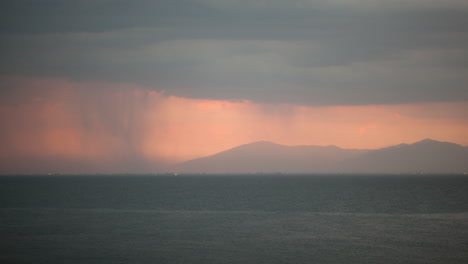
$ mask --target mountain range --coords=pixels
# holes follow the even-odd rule
[[[343,149],[336,146],[314,146],[310,145],[292,146],[287,146],[265,141],[256,142],[235,147],[210,156],[195,159],[178,164],[172,170],[179,173],[464,173],[468,172],[468,147],[452,143],[426,139],[412,144],[403,144],[377,149],[368,150],[358,149]]]

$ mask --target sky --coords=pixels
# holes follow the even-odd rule
[[[0,173],[39,173],[52,172],[75,173],[160,172],[171,164],[216,153],[241,144],[264,140],[286,145],[334,145],[344,148],[373,149],[403,143],[412,143],[426,138],[468,145],[468,2],[464,0],[299,0],[295,1],[275,0],[131,0],[2,0],[0,8]]]

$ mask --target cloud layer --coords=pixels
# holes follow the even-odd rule
[[[398,1],[357,0],[353,1],[278,1],[217,1],[203,0],[157,1],[141,0],[137,1],[103,0],[96,1],[16,0],[2,2],[0,34],[0,74],[7,75],[41,76],[105,82],[137,83],[158,92],[165,90],[167,94],[182,97],[227,100],[248,100],[264,103],[291,103],[313,105],[354,105],[460,101],[468,101],[468,26],[468,6],[465,1]]]

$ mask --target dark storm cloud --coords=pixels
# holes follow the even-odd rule
[[[79,32],[99,32],[124,28],[154,26],[160,26],[180,17],[191,16],[203,16],[209,14],[207,8],[189,0],[167,1],[139,0],[134,1],[118,0],[43,0],[39,1],[33,0],[10,0],[2,1],[2,25],[0,28],[3,33],[23,34],[36,33]]]
[[[370,0],[332,1],[213,1],[206,0],[160,1],[112,1],[108,0],[78,1],[3,1],[0,13],[1,55],[0,74],[63,77],[75,79],[141,83],[180,96],[221,99],[248,99],[259,101],[310,104],[361,104],[467,100],[468,67],[468,5],[461,1],[374,1]]]

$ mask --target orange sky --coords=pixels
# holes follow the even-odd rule
[[[193,99],[170,96],[141,87],[122,85],[110,89],[101,89],[104,85],[112,88],[113,84],[93,83],[78,83],[60,79],[25,80],[19,78],[16,82],[38,87],[33,94],[23,93],[18,101],[0,104],[0,120],[2,124],[0,158],[43,157],[64,157],[86,160],[110,160],[129,157],[150,162],[175,162],[212,154],[238,145],[260,140],[265,140],[288,145],[335,145],[345,148],[377,148],[402,143],[410,143],[426,138],[468,145],[468,103],[432,103],[397,105],[341,106],[319,106],[258,104],[250,101],[228,101]]]

